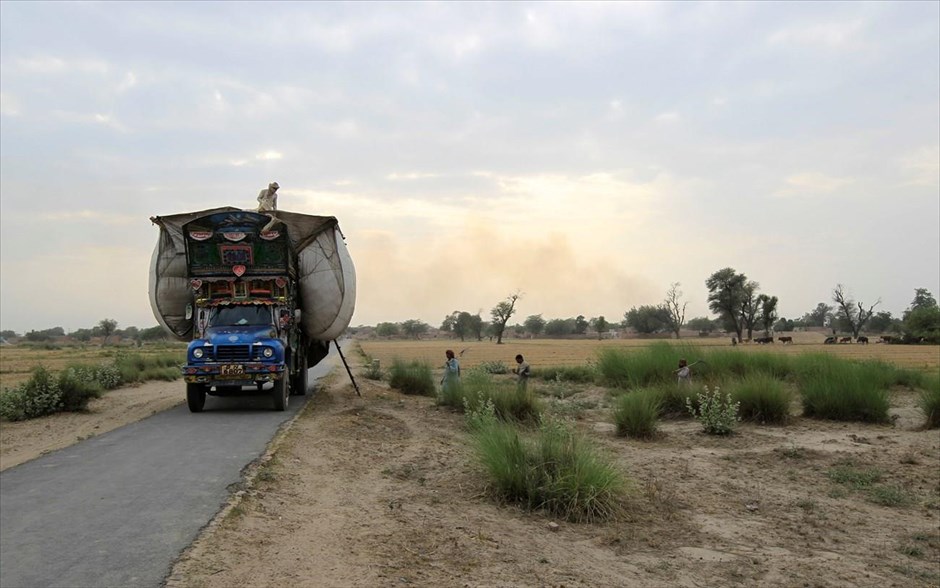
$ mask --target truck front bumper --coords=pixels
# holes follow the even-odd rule
[[[184,380],[188,383],[229,383],[233,385],[242,382],[262,383],[282,379],[286,372],[286,364],[267,364],[259,362],[241,364],[228,364],[212,363],[184,366],[181,371]]]

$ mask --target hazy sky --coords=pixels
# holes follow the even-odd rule
[[[159,232],[148,217],[224,206],[255,207],[258,190],[277,180],[280,209],[338,217],[357,269],[359,295],[352,325],[417,318],[436,326],[453,310],[488,311],[511,292],[522,291],[517,316],[621,318],[634,305],[659,303],[671,282],[681,282],[690,317],[707,315],[705,279],[714,271],[733,266],[780,299],[779,314],[793,319],[826,300],[838,282],[859,299],[899,315],[921,286],[940,296],[940,2],[535,3],[4,2],[0,11],[0,328],[21,331],[61,326],[70,331],[113,317],[121,326],[155,326],[147,295],[149,260]]]

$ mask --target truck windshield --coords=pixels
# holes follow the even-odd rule
[[[232,306],[220,307],[215,314],[211,317],[209,327],[220,326],[271,325],[271,315],[268,307],[251,305],[252,306]]]

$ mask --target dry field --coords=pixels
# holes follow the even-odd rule
[[[127,346],[117,347],[110,346],[106,347],[94,346],[69,345],[54,349],[23,345],[10,345],[0,346],[0,387],[12,387],[29,379],[32,369],[41,365],[54,372],[76,363],[83,364],[95,364],[110,361],[120,352],[147,355],[170,353],[179,353],[181,362],[185,351],[185,344],[165,345],[146,345],[140,348]]]
[[[662,339],[568,340],[548,339],[504,339],[502,346],[490,341],[466,341],[441,338],[437,339],[408,341],[396,340],[359,340],[363,352],[372,358],[380,360],[382,366],[389,366],[394,358],[409,360],[414,359],[428,362],[431,366],[444,365],[444,350],[451,349],[461,354],[460,359],[462,367],[472,367],[484,362],[500,361],[509,366],[514,365],[514,355],[522,353],[533,368],[582,365],[595,359],[599,350],[605,348],[641,348],[655,341],[669,341]],[[822,352],[857,360],[881,360],[906,368],[936,370],[940,365],[940,346],[932,345],[837,344],[823,345],[824,337],[816,333],[795,333],[793,344],[785,345],[778,343],[771,345],[741,344],[735,348],[744,353],[775,353],[796,354],[812,352]],[[673,344],[731,347],[729,338],[685,338]]]

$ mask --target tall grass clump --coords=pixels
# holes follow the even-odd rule
[[[459,384],[442,389],[438,397],[439,404],[470,412],[479,411],[484,404],[492,404],[496,417],[508,421],[537,421],[542,411],[542,405],[531,388],[517,386],[514,381],[494,378],[481,370],[475,369],[466,371]]]
[[[133,354],[126,353],[122,350],[117,353],[113,362],[114,367],[120,372],[120,383],[132,383],[153,380],[171,381],[180,378],[179,365],[184,362],[180,353],[163,353],[151,355]]]
[[[792,369],[789,356],[783,354],[766,351],[748,351],[736,349],[710,350],[705,356],[708,375],[713,380],[718,378],[725,379],[732,377],[743,377],[758,373],[765,374],[778,379],[784,379],[791,373]]]
[[[414,361],[407,362],[395,358],[389,371],[389,382],[391,387],[400,390],[403,394],[430,396],[436,396],[436,391],[431,368],[426,362]]]
[[[635,438],[652,438],[656,433],[660,408],[662,403],[661,398],[661,392],[657,389],[648,388],[633,391],[622,395],[617,398],[614,405],[613,416],[618,436],[627,436]]]
[[[936,375],[926,376],[923,381],[923,388],[920,393],[918,400],[918,404],[925,416],[925,426],[928,428],[940,428],[940,374],[934,374]]]
[[[742,419],[764,423],[785,424],[789,421],[790,413],[791,394],[782,382],[765,372],[757,372],[745,376],[728,384],[727,389],[734,401],[740,403],[739,414]]]
[[[598,353],[597,371],[603,383],[609,386],[621,388],[638,388],[673,381],[679,358],[689,358],[690,362],[701,354],[696,347],[688,345],[674,345],[663,342],[639,349],[629,351],[609,348],[603,349]]]
[[[494,493],[502,500],[517,503],[534,510],[543,509],[555,515],[576,522],[585,522],[610,519],[620,512],[626,486],[624,478],[610,462],[584,438],[557,421],[545,420],[535,432],[525,436],[515,427],[496,417],[494,406],[488,402],[481,405],[479,410],[468,413],[471,434],[477,457],[487,474]]]
[[[796,358],[796,371],[802,398],[804,416],[843,421],[885,422],[889,420],[889,397],[883,370],[877,366],[870,364],[858,364],[823,354],[814,354]]]

